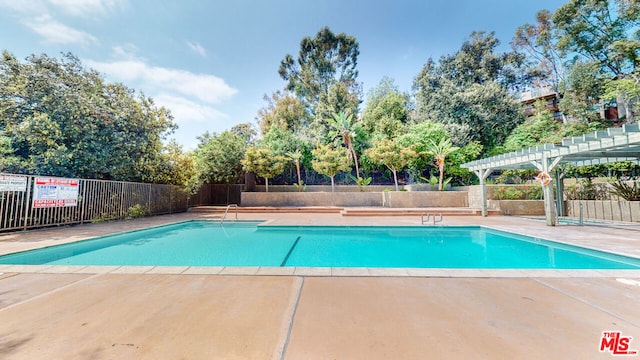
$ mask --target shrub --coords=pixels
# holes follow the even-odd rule
[[[628,201],[640,201],[640,181],[634,181],[632,186],[629,182],[619,180],[610,184],[614,188],[609,192],[612,194],[620,197]]]
[[[609,188],[606,183],[593,183],[589,177],[585,179],[582,179],[575,183],[568,185],[565,189],[565,196],[567,200],[607,200],[611,198]]]

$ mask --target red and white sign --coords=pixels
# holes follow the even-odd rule
[[[639,352],[630,349],[631,336],[623,336],[621,332],[617,331],[606,331],[602,333],[600,345],[600,352],[611,352],[612,355],[617,356],[632,356],[637,354]]]
[[[25,176],[0,175],[0,191],[5,192],[13,191],[22,192],[26,191],[27,187],[27,177]]]
[[[35,178],[33,194],[33,208],[40,208],[77,206],[78,200],[79,179],[51,178],[42,178]]]

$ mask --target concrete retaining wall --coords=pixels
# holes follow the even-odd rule
[[[434,192],[333,192],[271,192],[267,193],[259,192],[242,192],[241,206],[326,206],[349,207],[379,207],[402,208],[437,207],[468,207],[468,196],[466,191]]]
[[[502,215],[513,215],[536,216],[544,215],[544,201],[540,200],[488,200],[487,205],[489,209],[493,209],[500,210]]]

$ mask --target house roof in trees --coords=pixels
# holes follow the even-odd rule
[[[532,169],[539,168],[538,164],[542,162],[552,162],[551,168],[561,164],[569,164],[573,166],[582,166],[603,164],[621,161],[631,161],[640,165],[640,124],[624,125],[620,128],[609,128],[605,130],[574,137],[562,139],[562,143],[546,144],[462,164],[461,167],[474,171],[509,169]]]

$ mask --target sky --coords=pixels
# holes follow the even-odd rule
[[[197,137],[207,132],[219,133],[237,124],[249,122],[255,124],[258,110],[266,105],[263,97],[284,88],[285,82],[278,74],[279,63],[288,53],[297,56],[301,39],[315,34],[326,25],[335,33],[343,32],[355,36],[359,43],[358,71],[365,95],[386,76],[391,77],[402,91],[410,92],[414,78],[428,59],[455,53],[473,31],[493,31],[501,42],[500,51],[510,51],[509,43],[519,25],[534,22],[536,11],[543,9],[555,10],[568,0],[235,0],[0,0],[0,50],[5,50],[23,60],[31,54],[45,54],[59,59],[62,53],[70,52],[77,56],[85,67],[97,70],[110,82],[119,82],[154,99],[157,104],[170,109],[179,128],[170,136],[190,151],[198,145]]]

